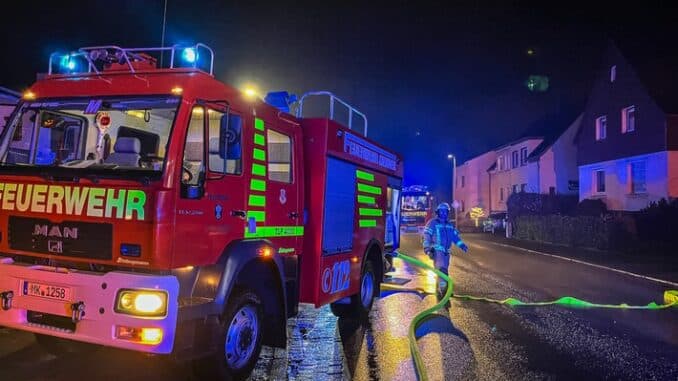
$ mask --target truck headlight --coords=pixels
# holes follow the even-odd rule
[[[164,316],[167,311],[167,301],[168,297],[166,291],[143,290],[123,289],[118,291],[115,310],[117,312],[132,315],[151,317],[157,317]]]

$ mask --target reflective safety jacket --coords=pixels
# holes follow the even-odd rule
[[[463,243],[458,231],[450,221],[442,221],[438,218],[434,218],[427,223],[424,232],[423,245],[424,249],[434,248],[438,252],[443,252],[448,253],[450,250],[452,245],[454,244],[458,246],[462,245]]]

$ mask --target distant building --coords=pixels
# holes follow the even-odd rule
[[[20,97],[20,94],[11,90],[7,89],[3,87],[0,87],[0,131],[3,129],[6,123],[6,120],[14,109]]]
[[[460,202],[459,215],[463,216],[470,211],[470,208],[479,207],[485,211],[489,211],[490,203],[490,196],[489,177],[487,170],[496,160],[496,151],[490,151],[467,161],[457,167],[457,171],[455,189],[455,198]]]
[[[522,138],[469,160],[458,166],[457,180],[455,191],[461,205],[460,210],[465,212],[461,215],[466,215],[470,208],[481,207],[487,214],[507,211],[507,199],[512,193],[523,192],[550,194],[577,194],[578,190],[577,152],[574,139],[582,119],[574,110],[581,110],[577,107],[544,118],[533,126],[528,134]]]
[[[678,197],[678,100],[676,86],[678,77],[675,72],[674,66],[645,50],[645,46],[628,49],[630,61],[615,44],[610,43],[586,105],[581,125],[576,137],[579,172],[579,199],[602,199],[610,210],[636,211],[661,198]]]
[[[510,194],[520,192],[540,193],[540,189],[538,179],[538,175],[529,173],[532,168],[528,165],[528,157],[544,140],[540,137],[527,137],[510,143],[495,150],[497,156],[495,164],[487,170],[489,175],[490,197],[490,212],[507,211],[507,200]]]

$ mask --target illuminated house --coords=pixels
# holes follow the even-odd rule
[[[0,87],[0,132],[4,126],[6,122],[6,118],[10,115],[14,108],[21,94],[18,93],[3,87]]]
[[[636,53],[627,57],[611,42],[603,59],[603,66],[596,78],[587,103],[581,125],[576,137],[580,187],[579,199],[602,199],[610,210],[636,211],[648,205],[651,201],[678,196],[678,99],[675,87],[678,81],[674,65],[662,59],[661,44],[624,47],[623,52]]]
[[[577,115],[578,106],[545,117],[533,126],[522,138],[469,160],[457,167],[458,171],[455,191],[464,217],[472,207],[480,207],[488,214],[494,212],[504,212],[507,208],[506,202],[510,194],[520,192],[555,194],[577,194],[578,190],[577,153],[574,139],[579,128],[583,115]]]
[[[459,210],[460,216],[464,217],[473,207],[479,207],[486,211],[489,210],[490,203],[489,184],[489,177],[486,169],[496,161],[496,151],[490,151],[464,162],[462,165],[457,166],[457,171],[455,191],[455,197],[460,203]]]

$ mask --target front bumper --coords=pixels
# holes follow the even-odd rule
[[[12,295],[10,307],[5,304],[7,298],[3,298],[3,307],[0,311],[0,326],[73,340],[113,347],[157,354],[168,354],[172,352],[177,322],[179,284],[175,276],[160,276],[117,271],[105,273],[98,273],[36,265],[14,263],[11,258],[0,257],[0,295]],[[117,293],[121,288],[163,290],[168,293],[167,315],[160,318],[138,317],[114,312]],[[51,285],[71,288],[71,300],[67,301],[46,299],[22,294],[24,281],[31,281]],[[162,340],[158,344],[148,345],[116,338],[117,325],[132,328],[160,328],[163,332]],[[72,307],[75,303],[81,306],[83,313],[79,314],[74,331],[31,322],[28,318],[28,311],[73,318]]]

